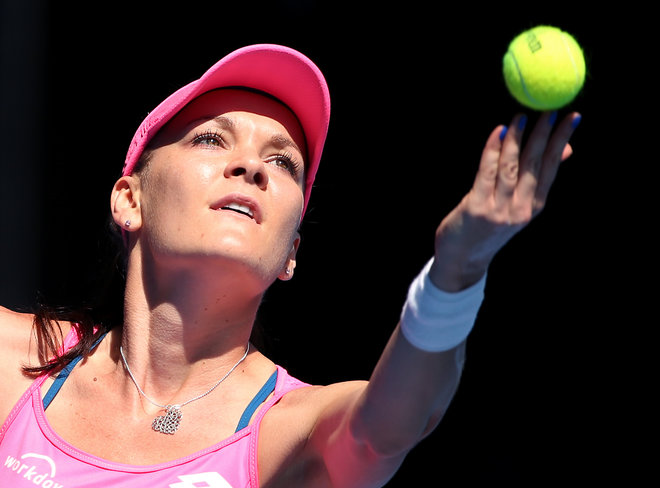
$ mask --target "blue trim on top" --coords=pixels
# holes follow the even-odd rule
[[[257,409],[274,390],[276,385],[278,371],[276,370],[267,381],[246,408],[240,419],[235,432],[237,432],[248,426],[250,420]]]
[[[277,369],[266,382],[248,405],[242,415],[237,426],[236,431],[237,432],[248,426],[251,419],[257,409],[274,390],[276,385],[278,374]],[[74,368],[83,357],[81,354],[75,358],[62,369],[53,383],[43,398],[43,407],[45,411],[58,393]],[[107,333],[106,331],[93,345],[92,350],[100,343]]]
[[[45,411],[48,407],[60,390],[66,380],[76,365],[84,356],[80,355],[75,358],[62,369],[49,389],[43,399],[43,407]],[[105,331],[97,340],[93,345],[91,349],[92,350],[100,343],[107,333]]]

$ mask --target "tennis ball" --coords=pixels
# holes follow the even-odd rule
[[[574,38],[569,34],[553,26],[541,25],[523,32],[512,40],[503,59],[503,73],[507,88],[513,97],[522,104],[532,109],[542,111],[559,109],[570,103],[582,89],[585,77],[585,62],[582,50]]]

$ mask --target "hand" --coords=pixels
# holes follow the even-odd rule
[[[540,116],[524,148],[521,148],[526,119],[525,115],[516,115],[508,129],[501,125],[492,132],[486,143],[472,189],[441,223],[436,232],[435,258],[430,277],[436,286],[448,292],[458,291],[475,283],[483,276],[496,253],[518,232],[528,224],[543,208],[560,164],[572,154],[572,149],[568,142],[581,117],[576,113],[569,114],[559,124],[555,124],[556,113],[547,112]]]

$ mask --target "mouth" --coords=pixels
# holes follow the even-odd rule
[[[249,218],[259,224],[261,220],[261,212],[258,203],[253,199],[245,195],[234,193],[225,196],[210,207],[214,210],[230,211]]]
[[[249,206],[234,202],[224,206],[220,209],[233,211],[249,216],[250,218],[254,218],[254,213]]]

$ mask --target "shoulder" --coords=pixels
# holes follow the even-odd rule
[[[22,366],[36,359],[36,341],[33,334],[33,315],[15,312],[0,306],[0,369],[4,378],[0,382],[0,418],[3,422],[15,403],[30,383],[29,379],[22,374]]]
[[[43,361],[39,354],[38,347],[38,336],[33,326],[35,315],[26,313],[21,313],[0,307],[0,371],[2,371],[2,381],[0,381],[0,423],[4,420],[22,394],[29,386],[34,379],[24,375],[22,368],[27,365],[40,365]],[[61,327],[63,336],[67,334],[71,326],[62,322]]]
[[[314,432],[324,427],[319,423],[321,419],[334,418],[341,423],[340,417],[350,410],[349,406],[353,404],[367,385],[367,381],[351,381],[322,386],[307,386],[290,391],[264,416],[260,430],[259,453],[260,478],[264,486],[302,486],[311,481],[320,487],[324,484],[321,480],[326,474],[317,450],[308,444]]]
[[[345,407],[347,403],[353,403],[362,392],[367,385],[367,381],[346,381],[323,386],[311,386],[295,390],[291,392],[283,398],[284,405],[293,408],[301,408],[309,412],[311,416],[316,417],[320,414],[339,407]]]
[[[367,386],[368,381],[347,381],[325,385],[311,385],[301,382],[299,387],[287,392],[272,410],[277,413],[289,414],[293,411],[299,414],[301,418],[309,418],[315,421],[320,415],[338,407],[343,410],[346,405],[354,402]],[[293,382],[299,382],[295,378],[291,377]]]
[[[13,311],[0,306],[0,353],[0,366],[4,366],[3,372],[7,372],[10,365],[19,365],[19,369],[26,364],[35,365],[43,364],[44,358],[40,357],[39,350],[39,338],[38,327],[35,327],[35,315],[30,313],[22,313]],[[55,339],[62,341],[70,331],[72,323],[63,321],[56,321]]]
[[[7,368],[12,361],[15,366],[21,362],[29,361],[31,354],[37,353],[32,346],[36,342],[33,333],[33,327],[34,316],[31,314],[20,313],[12,311],[0,306],[0,350],[3,352],[0,356],[0,365],[4,366],[3,372],[7,372]]]

